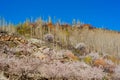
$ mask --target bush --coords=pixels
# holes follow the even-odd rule
[[[32,27],[30,26],[26,23],[22,24],[21,24],[17,26],[17,32],[22,35],[24,35],[28,34],[30,36],[32,31]]]
[[[83,43],[78,43],[75,47],[76,50],[80,52],[81,55],[86,55],[88,52],[87,46]]]
[[[48,34],[44,35],[44,37],[45,41],[49,42],[53,42],[54,38],[55,37],[51,34]]]
[[[115,73],[113,75],[113,79],[116,80],[120,80],[120,65],[117,65],[116,69],[115,67]]]
[[[84,62],[88,64],[92,64],[92,60],[93,62],[92,57],[88,56],[87,56],[84,58]]]
[[[58,61],[53,62],[51,63],[50,61],[50,63],[43,61],[38,58],[28,57],[18,58],[14,56],[5,56],[1,54],[0,57],[0,70],[4,71],[5,76],[6,76],[11,80],[20,80],[33,79],[31,80],[38,79],[54,79],[52,80],[67,79],[69,80],[74,79],[78,80],[82,79],[86,80],[91,79],[97,79],[101,80],[105,75],[103,71],[101,69],[94,67],[93,68],[83,62],[70,62],[62,63]]]

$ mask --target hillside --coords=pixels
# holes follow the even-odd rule
[[[34,22],[27,21],[21,24],[15,25],[2,25],[0,28],[0,79],[5,80],[119,80],[120,78],[120,33],[118,32],[102,29],[96,28],[89,24],[82,24],[78,23],[70,25],[68,24],[62,24],[58,22],[53,24],[51,20],[48,20],[48,22],[43,21],[42,19],[39,19]]]

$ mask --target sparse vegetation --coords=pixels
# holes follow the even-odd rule
[[[7,80],[119,80],[120,78],[119,76],[120,72],[119,68],[120,64],[120,46],[119,48],[120,42],[120,33],[118,32],[95,28],[88,24],[80,24],[80,22],[76,24],[75,20],[74,19],[73,25],[66,24],[56,23],[53,24],[51,19],[50,16],[48,22],[45,22],[41,19],[36,20],[35,22],[31,22],[28,20],[24,23],[23,23],[16,25],[10,25],[12,24],[6,25],[2,24],[0,28],[0,79]]]

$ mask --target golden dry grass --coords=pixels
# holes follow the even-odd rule
[[[118,32],[112,31],[102,29],[92,28],[94,29],[85,28],[82,26],[84,28],[78,28],[74,27],[76,26],[72,27],[69,25],[63,25],[63,26],[59,24],[60,25],[54,24],[51,23],[50,26],[53,26],[49,28],[49,24],[47,24],[46,26],[42,24],[45,23],[41,20],[37,20],[34,24],[37,26],[34,28],[32,27],[31,29],[30,25],[26,25],[27,22],[28,24],[30,23],[26,21],[25,23],[21,25],[22,29],[23,29],[22,31],[24,32],[22,35],[24,34],[24,36],[29,35],[29,37],[34,37],[38,38],[43,39],[44,35],[48,33],[50,33],[54,35],[54,42],[57,41],[58,41],[63,45],[68,45],[65,47],[68,47],[70,45],[74,47],[77,44],[81,42],[85,43],[87,45],[90,52],[98,52],[102,54],[107,53],[107,54],[111,54],[116,56],[120,56],[120,34]],[[14,32],[19,33],[19,29],[18,31],[13,25],[9,25],[5,27],[4,26],[0,28],[2,29],[10,32]],[[30,27],[30,31],[29,33],[25,33],[25,32],[29,31],[27,29],[24,31],[25,27],[26,28],[29,27]],[[47,25],[47,29],[46,27]]]

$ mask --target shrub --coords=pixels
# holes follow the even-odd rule
[[[84,80],[96,79],[101,80],[105,75],[101,69],[97,68],[96,67],[92,68],[86,64],[82,62],[75,62],[69,63],[71,62],[66,63],[62,64],[64,63],[56,62],[58,63],[48,64],[50,65],[45,64],[42,68],[38,69],[41,71],[42,75],[42,76],[46,76],[49,80],[50,78],[55,79],[66,79],[70,80],[73,79],[78,80],[83,79],[81,80],[85,79]]]
[[[80,51],[81,55],[86,55],[88,52],[87,46],[83,43],[78,43],[75,47],[76,50],[79,51]]]
[[[113,79],[116,80],[120,80],[120,65],[117,65],[116,69],[115,67],[115,73],[113,75]]]
[[[45,41],[49,42],[53,42],[54,38],[55,37],[51,34],[48,34],[44,35],[44,37]]]
[[[101,80],[105,75],[103,71],[101,69],[94,67],[93,68],[83,62],[71,62],[61,63],[60,61],[48,62],[50,63],[43,61],[42,62],[39,58],[29,57],[18,58],[14,56],[5,56],[1,54],[0,57],[0,70],[4,71],[5,75],[6,76],[11,80],[24,80],[29,79],[27,80],[32,79],[32,80],[37,79],[51,79],[55,80],[62,79],[67,79],[69,80],[74,79],[78,80],[82,79],[86,80],[91,79],[97,79]]]
[[[94,52],[90,53],[86,56],[89,56],[94,60],[101,58],[100,57],[99,53],[92,53]]]
[[[104,59],[96,59],[93,64],[98,67],[105,67],[107,64]]]
[[[18,25],[17,30],[18,33],[22,35],[24,35],[29,34],[29,37],[32,31],[32,27],[29,26],[27,22],[26,23]]]
[[[84,62],[88,64],[92,64],[92,60],[93,62],[92,57],[88,56],[87,56],[84,58]]]

